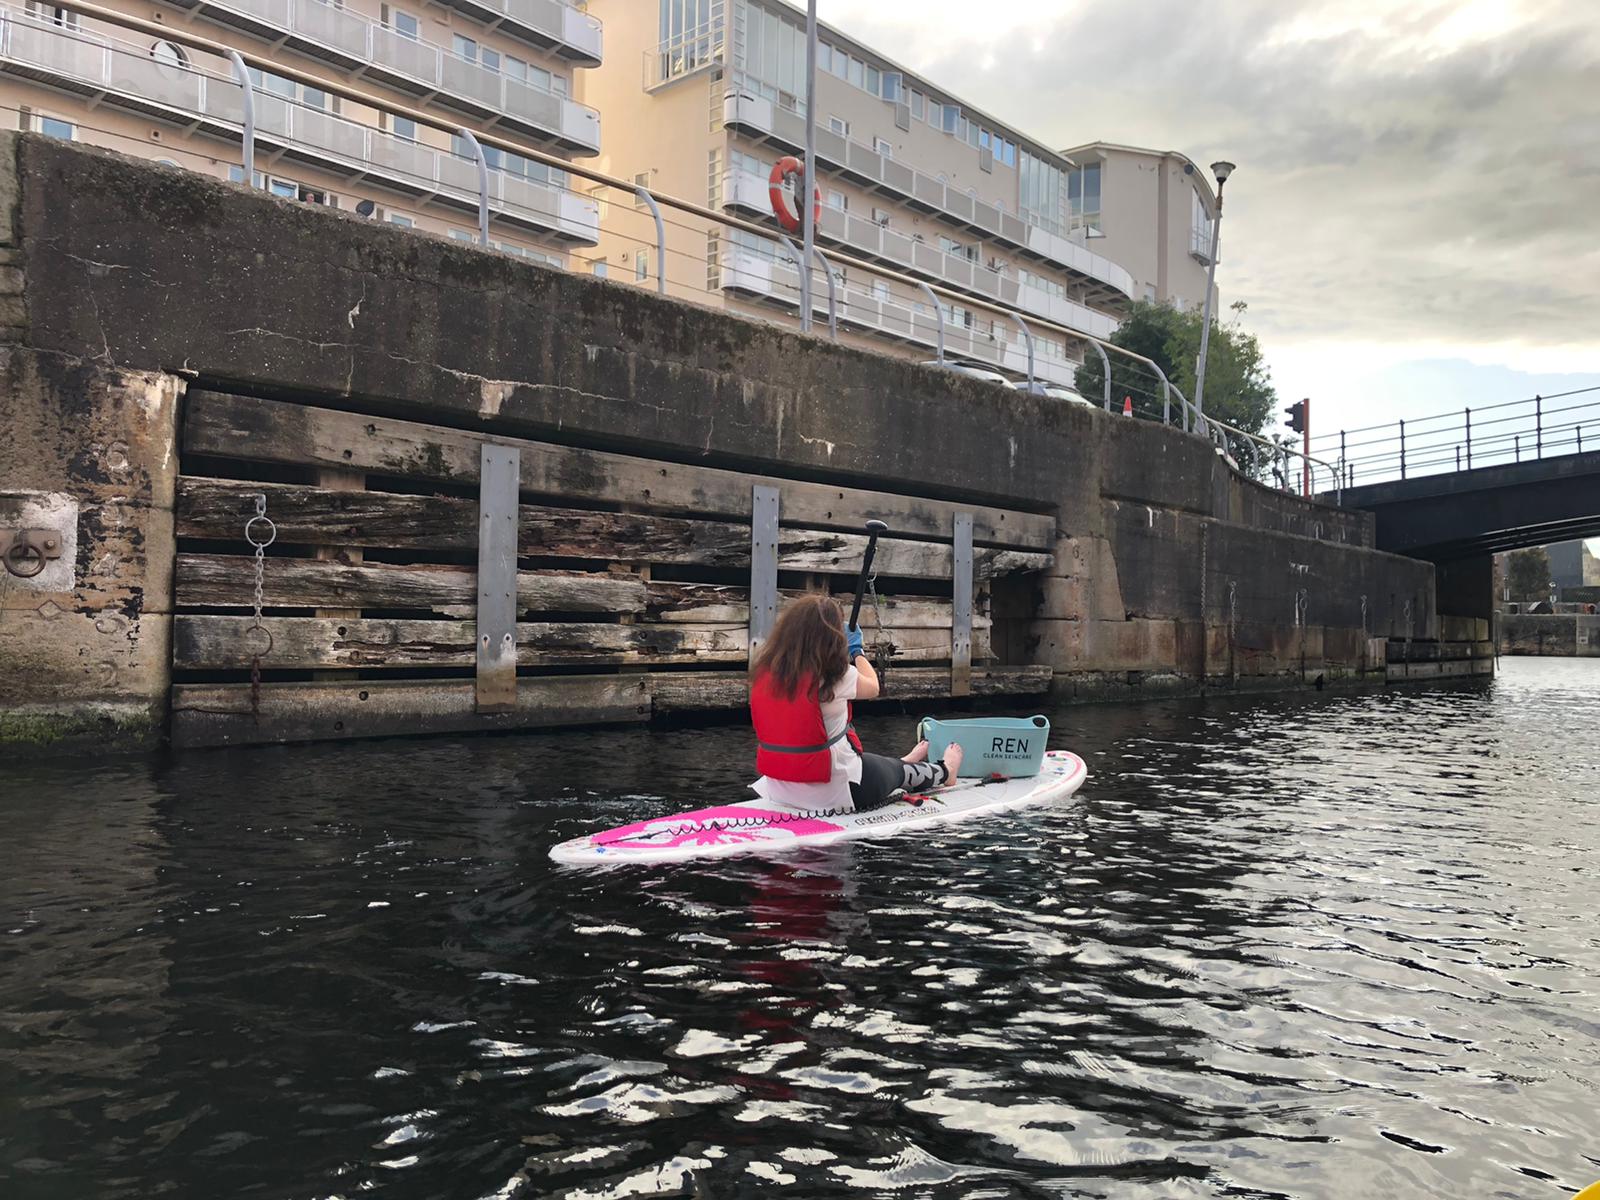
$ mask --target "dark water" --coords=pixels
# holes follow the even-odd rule
[[[1600,830],[1600,661],[1508,660],[1491,687],[1057,711],[1055,742],[1081,751],[1094,773],[1078,799],[906,841],[849,845],[800,857],[581,874],[548,865],[546,847],[581,830],[734,795],[746,774],[741,730],[603,733],[216,753],[97,769],[9,764],[0,815],[0,1197],[1088,1196],[1093,1197],[1564,1197],[1600,1177]],[[903,741],[907,718],[865,720],[869,742]]]

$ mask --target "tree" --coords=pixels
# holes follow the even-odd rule
[[[1233,322],[1214,323],[1208,349],[1205,413],[1249,432],[1260,434],[1273,416],[1278,398],[1256,336],[1241,329],[1240,321],[1246,305],[1235,301]],[[1199,310],[1181,311],[1166,303],[1136,302],[1112,339],[1112,343],[1154,360],[1182,393],[1192,401],[1203,318]],[[1136,414],[1161,419],[1163,409],[1159,380],[1145,364],[1111,354],[1113,407],[1120,412],[1124,396],[1131,396]],[[1077,391],[1092,400],[1103,395],[1104,371],[1098,355],[1090,353],[1077,371]],[[1172,396],[1173,420],[1181,418],[1181,403]]]
[[[1519,601],[1535,601],[1550,598],[1551,567],[1548,555],[1543,547],[1534,547],[1513,552],[1509,555],[1507,563],[1507,578],[1512,600]]]

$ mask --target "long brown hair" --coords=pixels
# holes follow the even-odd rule
[[[842,678],[849,665],[843,613],[839,604],[826,594],[808,592],[785,607],[778,617],[769,638],[762,645],[754,666],[754,675],[770,674],[775,690],[786,699],[793,699],[803,679],[809,679],[812,692],[820,700],[832,699],[832,686]]]

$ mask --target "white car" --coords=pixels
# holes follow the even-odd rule
[[[1051,398],[1074,404],[1080,404],[1091,408],[1096,406],[1073,389],[1057,385],[1046,384],[1036,381],[1030,386],[1026,381],[1009,384],[1012,389],[1033,395]]]
[[[1010,381],[1002,374],[975,364],[956,360],[947,359],[942,361],[936,360],[927,360],[920,365],[944,370],[1008,387],[1011,386]]]

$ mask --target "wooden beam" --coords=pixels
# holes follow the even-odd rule
[[[462,498],[373,492],[351,493],[300,486],[182,477],[179,482],[176,519],[178,536],[232,540],[257,494],[266,493],[281,545],[324,544],[336,538],[342,543],[382,548],[469,551],[476,548],[476,504]],[[519,556],[547,557],[749,569],[750,524],[635,513],[612,513],[526,504],[519,510]],[[860,534],[786,528],[779,530],[779,566],[783,571],[855,574],[867,540]],[[876,563],[880,577],[949,579],[952,557],[949,545],[883,537],[879,542]],[[984,547],[974,551],[977,578],[1047,569],[1052,563],[1051,554]]]
[[[332,605],[435,613],[466,619],[472,616],[476,592],[475,574],[470,567],[445,565],[344,564],[303,559],[267,558],[263,574],[264,601],[267,608],[318,608]],[[653,621],[746,625],[748,609],[746,590],[731,585],[675,583],[607,572],[548,572],[519,572],[519,612],[630,614]],[[242,555],[179,554],[176,561],[175,602],[181,608],[247,608],[253,600],[253,559]],[[884,619],[888,630],[933,628],[950,629],[950,601],[932,598],[884,597]],[[870,605],[862,617],[869,641],[876,637]],[[974,627],[988,628],[988,617],[978,617]]]
[[[745,672],[700,671],[696,672],[658,672],[649,674],[655,714],[739,708],[748,702],[748,677]],[[971,696],[1039,694],[1048,691],[1053,673],[1048,666],[996,667],[973,667],[971,674]],[[950,674],[947,668],[901,668],[897,666],[887,672],[883,701],[934,700],[950,697]]]
[[[364,681],[264,683],[260,690],[259,717],[252,715],[249,684],[177,684],[172,691],[171,741],[179,747],[322,740],[645,722],[652,711],[646,676],[607,675],[520,679],[515,711],[493,714],[476,713],[474,681]]]
[[[252,715],[249,684],[177,684],[172,689],[172,743],[178,747],[304,741],[645,722],[655,713],[742,708],[747,702],[747,676],[743,670],[520,679],[516,711],[503,714],[476,714],[473,681],[464,680],[264,683],[260,690],[259,717]],[[1051,674],[1049,667],[973,668],[972,685],[974,695],[1037,694],[1048,690]],[[932,668],[893,671],[888,699],[939,699],[947,695],[949,671]]]
[[[353,620],[267,616],[261,622],[273,639],[270,652],[262,656],[263,670],[343,668],[381,670],[471,666],[475,660],[475,627],[471,621],[386,619]],[[748,651],[748,631],[743,625],[621,624],[553,622],[516,625],[516,666],[745,664]],[[180,614],[174,618],[173,665],[177,670],[238,669],[250,666],[254,642],[248,635],[253,617]],[[892,631],[896,663],[949,659],[949,631],[927,628]],[[978,648],[988,649],[985,636]]]
[[[882,519],[901,534],[946,538],[955,511],[972,511],[977,542],[1049,551],[1056,538],[1055,517],[986,506],[975,506],[553,445],[481,433],[194,389],[187,394],[183,445],[186,452],[317,467],[336,467],[392,476],[476,485],[480,445],[490,440],[520,449],[524,492],[552,497],[582,497],[591,501],[631,505],[654,511],[750,519],[751,484],[780,487],[785,518],[802,527],[858,529],[868,517]]]

